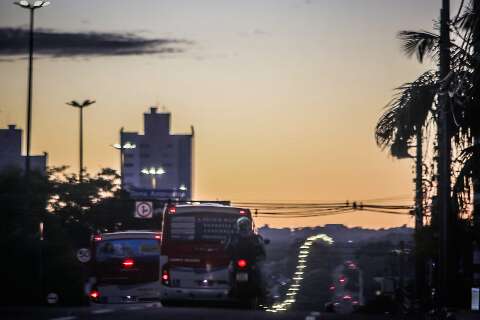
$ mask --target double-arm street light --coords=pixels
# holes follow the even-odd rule
[[[120,170],[121,186],[122,192],[124,189],[124,150],[136,149],[136,145],[129,142],[123,143],[123,126],[120,130],[120,143],[113,144],[112,146],[116,149],[120,151]]]
[[[25,173],[26,177],[29,177],[31,164],[30,162],[31,138],[32,99],[32,88],[33,60],[34,40],[33,42],[34,34],[34,10],[50,5],[50,1],[38,1],[30,2],[25,0],[21,0],[13,3],[30,11],[30,19],[29,42],[29,49],[28,82],[27,112],[26,143]]]
[[[156,177],[160,175],[162,175],[166,173],[164,169],[160,167],[158,168],[152,167],[150,168],[145,168],[141,170],[141,173],[146,175],[150,175],[151,177],[151,181],[152,187],[155,191],[157,183],[156,182]]]
[[[78,108],[79,108],[80,116],[80,120],[79,129],[80,131],[79,136],[79,145],[80,143],[79,150],[79,182],[82,183],[83,181],[83,173],[84,169],[83,162],[83,109],[88,106],[93,104],[96,102],[93,100],[85,100],[81,103],[77,102],[78,101],[72,101],[65,104]]]

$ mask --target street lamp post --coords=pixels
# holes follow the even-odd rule
[[[78,108],[79,108],[80,116],[79,131],[80,129],[79,146],[79,182],[82,183],[83,181],[83,173],[84,169],[83,162],[83,109],[88,106],[93,104],[97,101],[87,99],[80,103],[76,101],[72,101],[65,104]]]
[[[31,139],[32,97],[33,68],[34,34],[34,13],[35,9],[37,9],[48,6],[51,3],[48,1],[35,1],[31,3],[25,0],[21,0],[13,3],[30,11],[30,18],[29,41],[29,49],[28,82],[27,111],[26,144],[25,172],[26,177],[28,178],[30,174],[31,162],[30,156],[31,144]]]
[[[151,182],[152,188],[154,191],[157,187],[157,184],[156,177],[160,175],[162,175],[166,173],[164,169],[160,167],[158,168],[152,167],[148,169],[146,168],[142,169],[141,173],[147,175],[151,176]]]
[[[124,158],[125,158],[124,154],[124,150],[135,149],[136,145],[129,142],[123,143],[123,126],[120,130],[120,143],[119,143],[112,145],[114,148],[120,151],[120,168],[121,186],[122,192],[124,189]]]

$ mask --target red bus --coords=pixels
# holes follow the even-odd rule
[[[188,301],[231,301],[236,299],[231,295],[232,289],[232,261],[227,249],[227,245],[230,238],[237,230],[236,223],[239,218],[246,217],[252,221],[252,216],[249,209],[239,208],[224,205],[204,203],[200,204],[193,204],[170,206],[164,210],[160,260],[162,283],[160,296],[163,305],[175,302]],[[240,264],[244,267],[245,260]]]

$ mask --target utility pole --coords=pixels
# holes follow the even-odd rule
[[[124,189],[124,149],[125,149],[123,140],[123,136],[124,128],[122,127],[121,126],[120,133],[120,171],[121,187],[122,195],[125,190]]]
[[[451,228],[454,222],[451,216],[451,183],[450,179],[451,159],[451,141],[449,131],[449,112],[450,108],[448,90],[448,76],[450,72],[450,29],[449,25],[450,19],[450,0],[442,0],[442,5],[440,23],[440,78],[442,84],[439,97],[438,132],[438,192],[439,204],[438,208],[439,220],[439,278],[437,283],[439,291],[439,301],[441,307],[448,307],[452,302],[454,291],[451,285],[452,263],[454,258],[451,253],[449,242],[453,240],[451,237]]]
[[[473,223],[474,231],[477,235],[480,230],[480,168],[477,168],[473,173],[472,183],[473,185],[473,206],[474,204],[473,213]],[[474,75],[473,84],[474,88],[473,101],[474,103],[472,117],[476,122],[480,117],[480,110],[478,110],[480,106],[480,63],[478,59],[474,59],[474,69],[473,71]],[[474,51],[473,56],[477,58],[480,54],[480,23],[478,19],[480,16],[480,0],[473,0],[473,6],[474,24],[472,33],[473,41],[473,49]],[[473,140],[474,145],[480,148],[480,124],[475,124],[472,126]]]
[[[478,245],[480,242],[480,168],[477,167],[472,173],[473,205],[473,231],[474,237],[472,247],[472,297],[473,295],[473,290],[477,290],[480,286],[480,248]],[[480,105],[480,63],[478,59],[474,59],[473,78],[473,104],[472,120],[477,121],[480,117],[480,113],[479,109]],[[473,56],[477,58],[480,53],[480,23],[478,19],[480,16],[480,0],[473,0],[473,9],[474,23],[472,32],[473,42]],[[473,140],[474,146],[480,149],[480,125],[475,122],[472,126]]]
[[[423,227],[423,139],[423,131],[421,126],[418,125],[416,135],[416,176],[415,181],[416,185],[415,204],[415,234],[416,238],[415,247],[415,291],[417,306],[422,307],[424,300],[425,274],[425,265],[424,256],[420,251],[420,238]]]

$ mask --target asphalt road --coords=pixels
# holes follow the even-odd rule
[[[37,319],[60,320],[95,319],[105,319],[120,320],[124,319],[159,320],[174,320],[233,319],[231,320],[239,319],[292,320],[348,319],[394,319],[393,317],[387,316],[347,315],[341,315],[311,311],[294,311],[278,313],[273,313],[261,311],[240,310],[236,309],[208,308],[162,307],[160,303],[140,303],[136,304],[100,305],[93,305],[89,307],[66,308],[58,307],[0,307],[0,319]]]

